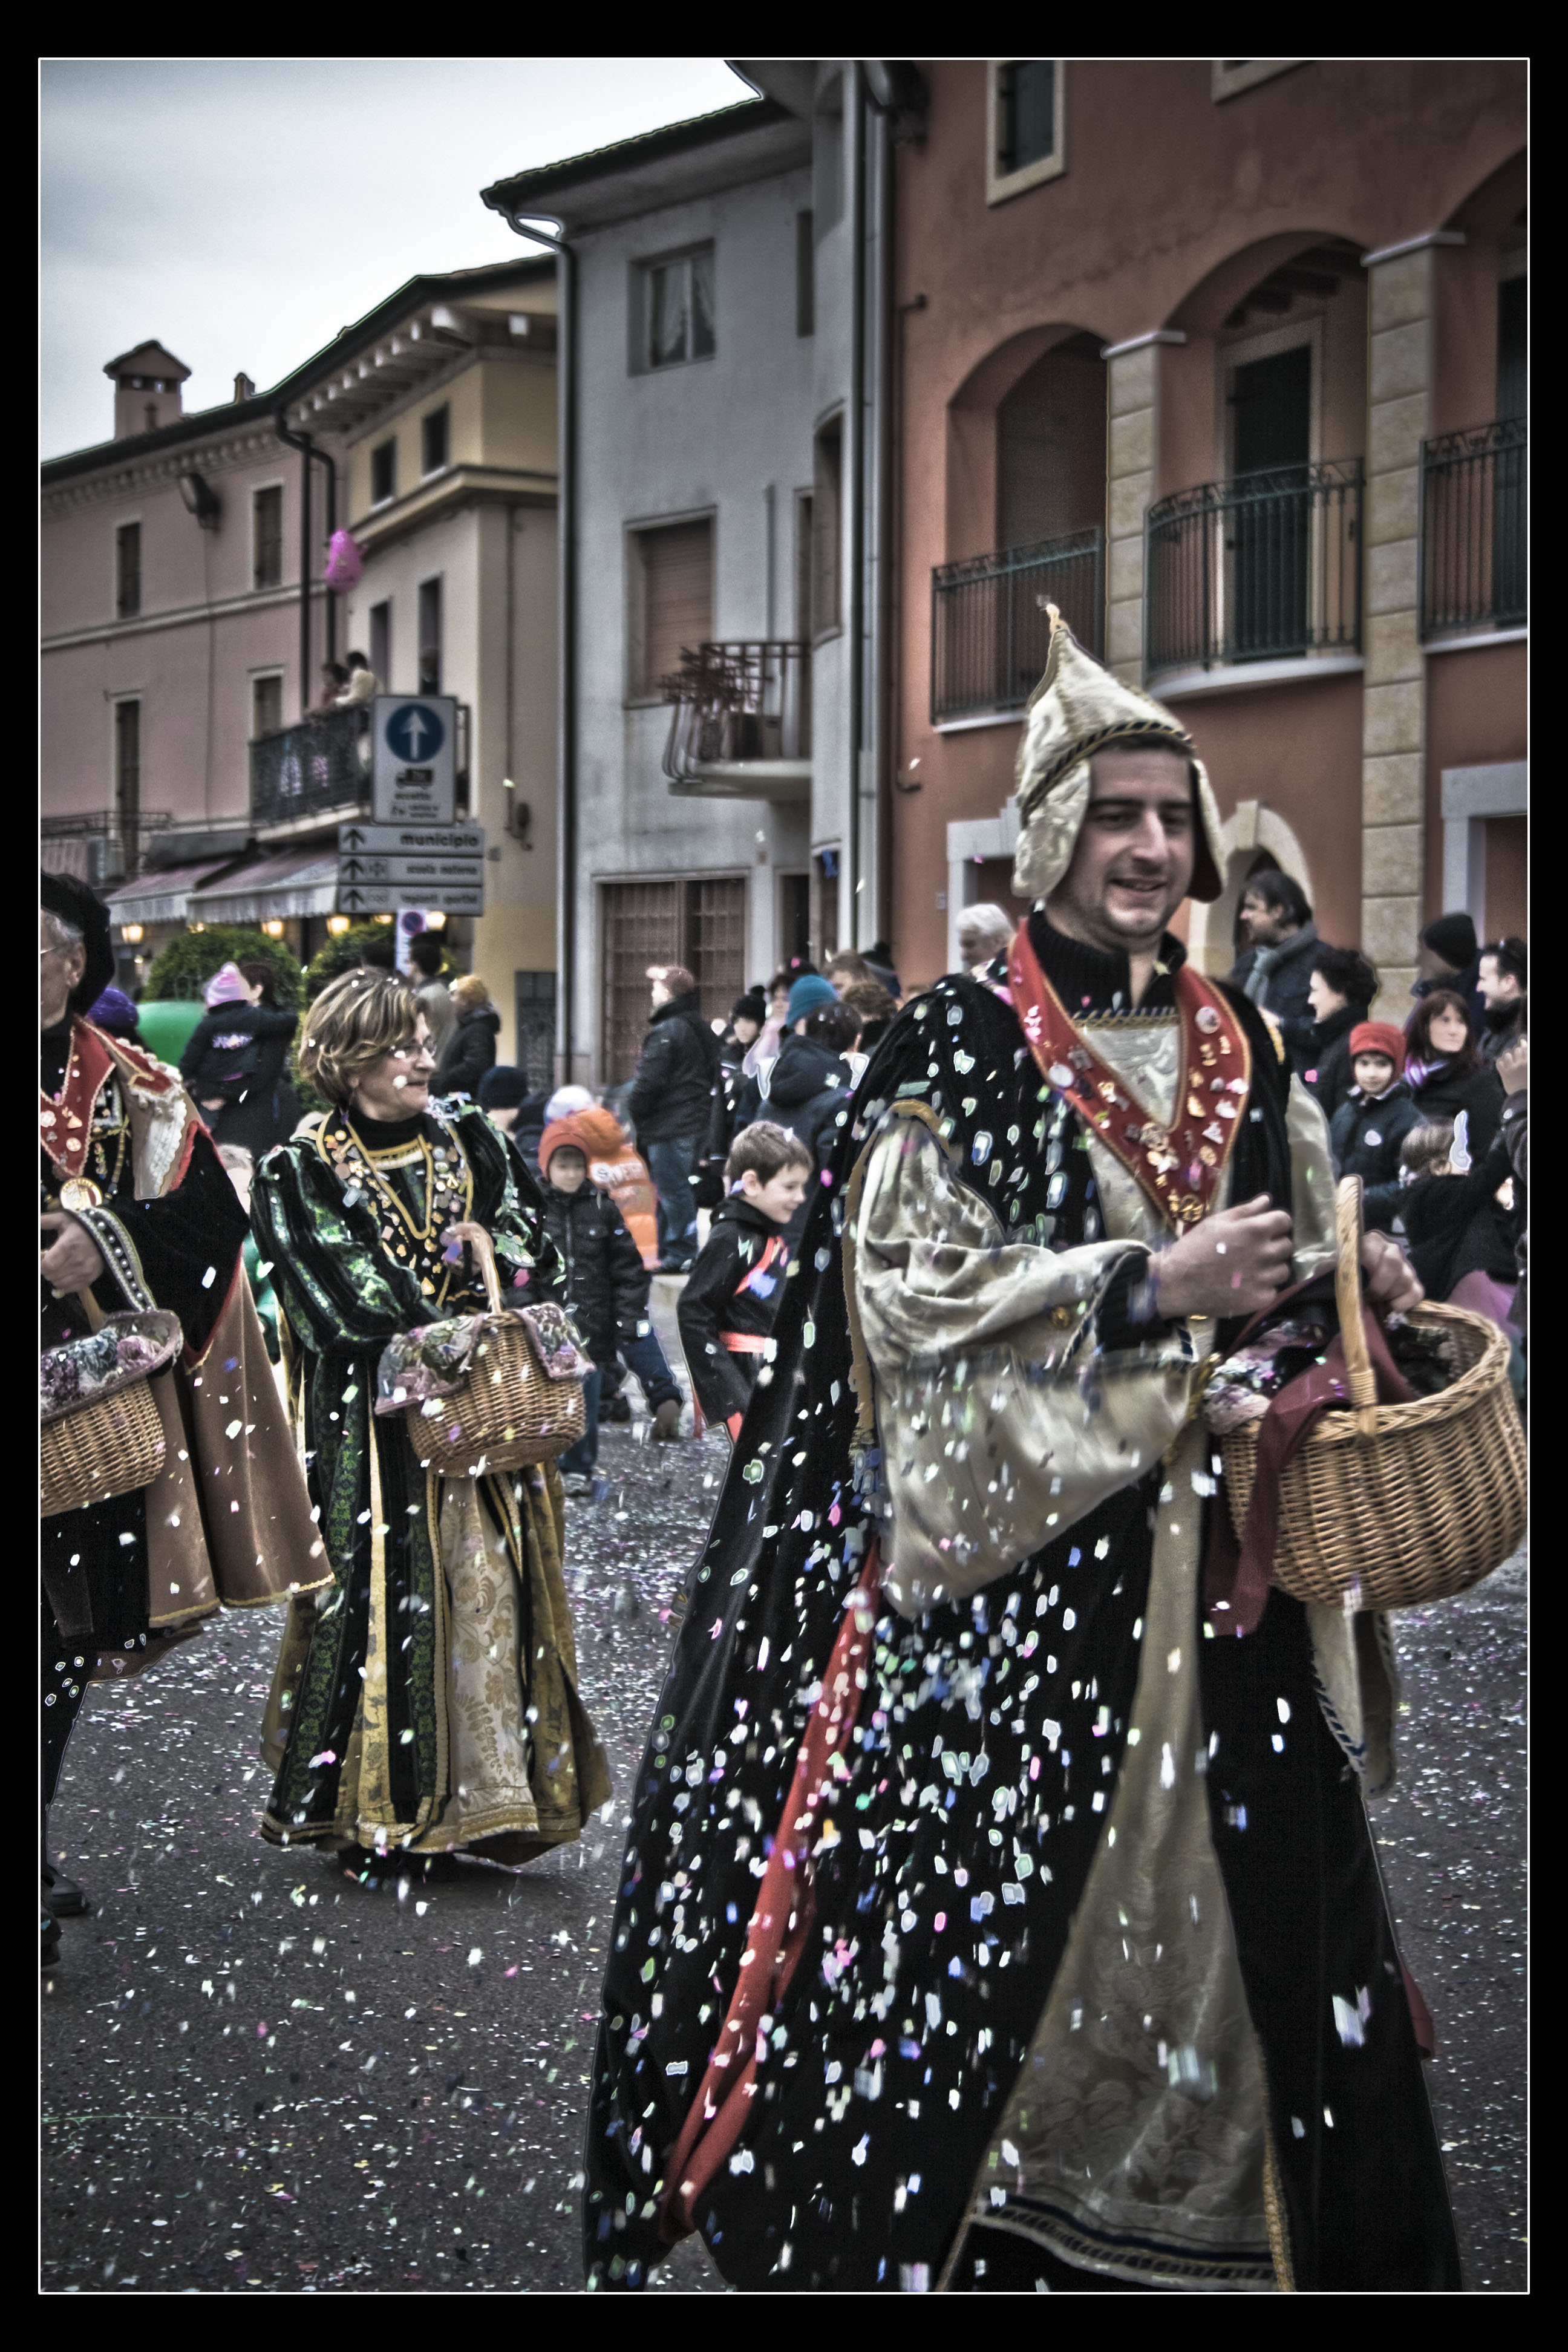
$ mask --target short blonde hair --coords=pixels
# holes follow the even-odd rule
[[[413,992],[399,975],[366,967],[350,971],[330,984],[308,1013],[299,1055],[300,1074],[323,1097],[341,1107],[349,1103],[355,1082],[387,1053],[414,1040],[421,1010]]]
[[[492,1002],[487,982],[477,973],[467,973],[458,977],[451,983],[450,992],[454,1003],[462,1010],[473,1010],[488,1005]]]

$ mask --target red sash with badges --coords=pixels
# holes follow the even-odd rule
[[[1199,1222],[1215,1204],[1251,1082],[1250,1053],[1245,1034],[1224,996],[1187,964],[1178,969],[1173,982],[1181,1038],[1181,1057],[1172,1119],[1163,1123],[1139,1101],[1070,1018],[1040,967],[1025,926],[1019,926],[1008,951],[1011,1000],[1040,1072],[1138,1183],[1164,1223],[1175,1232]]]

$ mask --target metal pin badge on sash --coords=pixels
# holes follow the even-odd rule
[[[103,1195],[96,1182],[84,1178],[70,1178],[61,1186],[59,1195],[60,1208],[68,1213],[76,1213],[101,1205]]]

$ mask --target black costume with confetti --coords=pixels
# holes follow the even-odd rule
[[[766,2031],[751,2120],[694,2213],[720,2271],[751,2290],[934,2288],[954,2255],[954,2284],[976,2284],[976,2184],[1045,2010],[1124,1764],[1163,1472],[1157,1463],[973,1596],[909,1621],[884,1608],[851,1757],[816,1852],[814,1939]],[[999,983],[950,977],[905,1011],[862,1078],[828,1188],[813,1213],[731,1466],[637,1788],[605,1994],[586,2147],[585,2255],[590,2284],[637,2287],[659,2258],[664,2167],[725,2015],[754,1897],[824,1664],[879,1521],[877,1455],[858,1463],[843,1223],[852,1170],[910,1103],[942,1129],[957,1178],[990,1202],[1008,1236],[1071,1250],[1103,1233],[1102,1206],[1078,1115],[1042,1080]],[[1193,1617],[1205,1725],[1208,1819],[1264,2077],[1284,2254],[1222,2243],[1174,2283],[1242,2287],[1439,2289],[1458,2284],[1457,2258],[1426,2092],[1357,1781],[1320,1713],[1305,1612],[1276,1591],[1255,1635],[1219,1643]],[[1291,1199],[1286,1074],[1257,1011],[1227,990],[1254,1070],[1234,1150],[1234,1198]],[[1067,942],[1037,915],[1029,937],[1074,1017],[1128,1005],[1126,959]],[[1135,1345],[1125,1268],[1100,1294],[1078,1392],[1092,1415],[1099,1359]],[[1141,1012],[1159,1013],[1184,950],[1170,937]],[[1335,2032],[1341,1991],[1361,2000],[1355,2028]],[[1011,2283],[1034,2257],[1026,2242],[994,2283]],[[1117,2248],[1121,2277],[1136,2284],[1143,2252]],[[1173,2275],[1148,2249],[1151,2277]]]

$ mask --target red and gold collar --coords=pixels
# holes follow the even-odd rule
[[[1252,1076],[1247,1039],[1224,995],[1185,963],[1176,971],[1173,982],[1181,1037],[1181,1056],[1173,1118],[1168,1126],[1152,1114],[1100,1056],[1088,1035],[1072,1022],[1040,966],[1025,926],[1019,926],[1008,951],[1011,999],[1039,1070],[1134,1179],[1165,1224],[1175,1232],[1200,1221],[1216,1203]]]
[[[118,1069],[145,1093],[163,1095],[179,1087],[178,1077],[139,1046],[110,1039],[93,1024],[79,1015],[72,1019],[67,1065],[59,1094],[55,1097],[39,1089],[40,1147],[66,1179],[82,1178],[90,1147],[94,1108],[106,1081]]]

